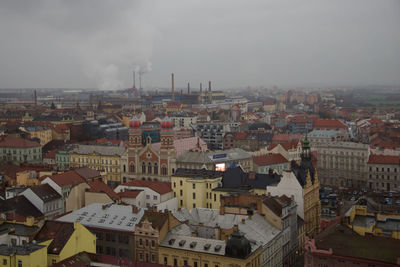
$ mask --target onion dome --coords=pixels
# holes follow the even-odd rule
[[[249,241],[244,235],[244,234],[238,231],[234,231],[227,242],[225,249],[225,256],[233,257],[237,258],[241,258],[243,259],[248,257],[251,253],[251,246]]]
[[[134,128],[139,128],[141,125],[141,123],[139,119],[135,116],[133,116],[129,122],[129,127]]]
[[[164,129],[169,129],[173,128],[173,122],[170,118],[166,116],[161,122],[161,127]]]

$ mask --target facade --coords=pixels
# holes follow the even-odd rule
[[[135,232],[136,250],[135,254],[138,261],[143,262],[154,263],[158,263],[159,259],[159,244],[164,238],[168,231],[174,227],[181,224],[170,212],[158,212],[154,210],[147,210],[144,214],[140,222],[136,227]]]
[[[147,137],[146,140],[142,140],[142,129],[140,120],[135,117],[133,117],[130,122],[128,148],[123,157],[123,162],[121,166],[121,171],[123,174],[122,182],[124,183],[128,181],[137,180],[169,181],[176,168],[175,166],[176,154],[174,143],[173,121],[166,117],[161,123],[161,127],[162,129],[160,135],[161,140],[160,149],[156,150],[151,144],[154,140],[150,137]],[[143,141],[145,141],[145,145],[143,145]]]
[[[29,267],[42,266],[47,266],[47,251],[45,246],[36,244],[30,244],[10,246],[2,244],[0,247],[0,260],[1,266],[10,267],[19,267],[25,266]]]
[[[297,211],[299,216],[305,221],[305,236],[314,236],[319,232],[321,213],[321,205],[319,197],[319,191],[320,185],[318,177],[318,173],[316,169],[313,165],[311,151],[308,140],[304,139],[303,144],[300,166],[292,161],[291,167],[291,171],[284,171],[280,182],[276,184],[267,186],[267,192],[273,195],[281,196],[282,195],[291,196],[293,195],[298,207]]]
[[[117,184],[121,183],[121,157],[125,151],[125,147],[113,146],[82,145],[77,145],[70,153],[70,166],[75,168],[80,167],[89,167],[96,170],[101,170],[105,172],[105,179],[108,184]]]
[[[144,213],[143,209],[132,206],[128,206],[100,203],[95,203],[58,218],[58,221],[65,222],[79,222],[92,232],[97,238],[95,253],[114,257],[135,259],[135,239],[134,235],[136,226],[141,220]]]
[[[122,184],[115,188],[115,192],[124,197],[128,197],[131,191],[135,197],[135,202],[132,203],[128,202],[129,204],[133,204],[139,207],[144,208],[148,208],[155,207],[159,210],[175,210],[177,207],[177,203],[172,190],[170,182],[149,181],[145,180],[132,180],[132,181]],[[143,193],[137,194],[138,191],[143,191]]]
[[[35,186],[31,187],[22,192],[21,195],[25,196],[34,206],[48,218],[52,218],[62,213],[63,209],[62,196],[57,192],[48,184],[42,184]]]
[[[310,132],[307,136],[310,142],[313,147],[316,147],[322,144],[327,143],[333,142],[348,141],[348,135],[342,131],[338,130],[314,130]]]
[[[46,221],[34,238],[37,244],[46,246],[47,250],[47,266],[54,264],[85,250],[90,253],[95,253],[96,249],[96,236],[89,232],[84,226],[79,223],[75,223],[56,221]]]
[[[42,149],[40,144],[36,142],[25,139],[6,136],[0,136],[0,162],[4,163],[9,162],[16,164],[26,163],[33,164],[37,164],[42,163]]]
[[[370,154],[368,160],[367,164],[368,168],[368,189],[373,190],[390,191],[396,189],[400,189],[400,156],[390,155],[382,155]]]
[[[210,122],[202,123],[198,122],[192,126],[195,132],[195,136],[202,138],[207,144],[209,148],[214,150],[217,149],[223,149],[223,138],[227,132],[237,132],[239,129],[240,123],[217,122]]]
[[[206,152],[202,151],[184,151],[178,158],[176,162],[176,167],[186,169],[201,169],[205,168],[208,170],[224,171],[229,167],[239,165],[246,171],[250,171],[253,169],[252,160],[252,156],[247,152],[239,148],[233,148],[235,149],[224,150],[210,151]]]
[[[187,129],[191,128],[191,125],[197,123],[197,116],[193,115],[195,114],[190,114],[184,112],[180,113],[170,114],[170,117],[173,122],[174,126],[174,130]]]
[[[218,208],[218,206],[212,206],[213,202],[212,197],[213,194],[212,189],[217,188],[221,184],[222,178],[222,172],[203,169],[202,170],[190,169],[183,169],[179,168],[171,178],[172,188],[174,192],[174,197],[176,197],[178,202],[178,208],[184,208],[188,209],[197,208]]]
[[[62,171],[69,170],[70,168],[70,152],[76,147],[73,145],[65,145],[60,149],[56,151],[55,156],[55,162],[57,169]]]
[[[20,130],[24,132],[28,133],[29,139],[36,139],[40,140],[40,144],[42,147],[51,141],[52,141],[52,132],[51,128],[47,126],[37,125],[25,125],[21,127],[20,126]]]
[[[317,152],[318,162],[318,171],[322,185],[329,185],[351,187],[366,187],[367,185],[368,170],[367,165],[369,150],[369,145],[350,142],[331,142],[327,143],[321,143],[313,147]]]

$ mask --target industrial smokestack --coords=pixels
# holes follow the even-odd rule
[[[35,89],[34,91],[34,103],[36,107],[37,105],[37,93]]]
[[[209,81],[209,92],[211,92],[211,81]]]
[[[139,72],[139,89],[142,89],[142,74],[143,73]]]
[[[136,78],[135,77],[135,69],[133,72],[133,88],[135,89],[136,88],[135,85]]]
[[[188,86],[187,91],[188,89],[187,93],[190,94],[190,83],[188,83]]]
[[[172,101],[174,101],[174,73],[171,73],[172,87]]]
[[[200,83],[200,94],[202,91],[202,83]]]

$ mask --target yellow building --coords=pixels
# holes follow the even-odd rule
[[[396,214],[392,214],[376,213],[368,212],[367,206],[354,205],[345,215],[346,222],[347,226],[360,235],[363,236],[370,234],[378,236],[390,237],[396,239],[400,239],[400,215]]]
[[[106,182],[121,182],[121,157],[125,151],[125,147],[113,146],[89,145],[79,145],[71,151],[70,156],[70,165],[72,168],[81,167],[89,167],[93,169],[100,170],[105,172],[105,176]]]
[[[159,264],[181,267],[182,266],[209,267],[231,267],[235,266],[250,267],[256,267],[261,266],[260,261],[261,247],[259,247],[254,251],[252,251],[250,243],[240,232],[236,231],[231,236],[228,241],[202,238],[198,237],[185,236],[168,233],[166,237],[159,246]]]
[[[47,266],[47,251],[46,246],[35,244],[26,244],[22,246],[16,246],[0,245],[0,266],[9,267],[18,267],[22,266],[27,267],[38,267]]]
[[[24,126],[20,127],[20,130],[25,132],[29,134],[29,138],[31,139],[36,138],[40,139],[40,144],[42,147],[51,141],[52,141],[52,130],[48,126],[34,125],[26,125],[28,126]]]
[[[211,208],[218,209],[220,205],[216,205],[217,195],[212,190],[220,185],[222,178],[222,172],[203,169],[199,170],[178,168],[175,173],[175,174],[171,176],[171,183],[174,194],[178,201],[178,208],[184,208],[188,209],[197,208]],[[219,202],[219,195],[218,200]]]
[[[63,260],[76,254],[83,251],[91,253],[96,253],[96,236],[78,222],[73,223],[56,221],[46,221],[40,231],[35,235],[34,240],[47,248],[47,266]],[[34,265],[33,266],[43,266],[45,265]]]

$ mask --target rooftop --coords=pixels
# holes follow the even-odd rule
[[[64,247],[71,237],[74,231],[74,224],[69,222],[53,221],[46,221],[42,227],[36,235],[35,234],[34,240],[41,242],[47,241],[52,239],[51,243],[48,246],[48,253],[53,254],[58,254],[62,251]]]
[[[394,248],[400,248],[400,240],[389,238],[374,236],[361,236],[352,231],[351,229],[342,225],[336,225],[320,234],[316,239],[316,245],[318,249],[323,249],[328,250],[332,248],[334,254],[346,256],[363,258],[367,259],[397,263],[397,260],[400,256],[399,250]]]
[[[9,256],[14,254],[21,255],[28,255],[40,249],[46,247],[42,245],[28,243],[28,244],[21,246],[9,246],[4,244],[0,245],[0,255]]]
[[[272,165],[277,164],[288,163],[288,160],[280,154],[267,154],[265,155],[257,156],[253,157],[253,161],[256,165],[261,166]]]
[[[382,155],[370,154],[368,161],[369,164],[392,164],[399,165],[400,163],[400,157],[398,156]]]
[[[222,177],[223,173],[224,172],[219,171],[209,170],[202,168],[204,169],[190,169],[178,168],[172,176],[175,177],[181,177],[196,178],[200,179],[215,178]]]
[[[144,180],[133,180],[126,183],[120,185],[120,186],[133,187],[141,187],[145,188],[146,187],[151,189],[160,194],[164,194],[172,191],[171,183],[169,182],[152,181]]]
[[[125,148],[123,147],[111,146],[91,145],[79,145],[74,149],[73,149],[72,153],[88,155],[86,154],[96,154],[108,156],[120,156],[125,152]]]
[[[87,182],[90,187],[88,190],[89,192],[104,193],[109,197],[114,200],[115,199],[119,199],[120,197],[117,193],[116,194],[112,188],[111,188],[101,180],[99,179],[91,181],[89,181]]]
[[[129,232],[134,232],[136,224],[140,221],[144,213],[144,209],[138,208],[138,213],[133,213],[133,207],[129,205],[118,205],[110,203],[109,204],[103,203],[93,203],[89,205],[65,215],[57,219],[58,221],[73,222],[79,222],[83,225],[87,227],[100,228],[105,229],[122,231]]]
[[[231,161],[236,161],[246,159],[251,159],[251,155],[243,150],[239,148],[232,148],[234,149],[223,150],[219,150],[206,152],[188,151],[184,151],[181,155],[177,160],[178,162],[193,163],[201,163],[210,164]]]
[[[66,172],[49,176],[49,178],[55,182],[55,183],[61,187],[68,186],[70,185],[71,186],[79,184],[85,182],[84,178],[81,177],[77,172],[73,171],[68,171]]]
[[[13,137],[8,136],[4,137],[0,137],[0,147],[11,148],[25,148],[36,147],[40,147],[40,145],[38,142],[27,140],[28,139]]]
[[[339,120],[335,119],[317,119],[315,120],[314,121],[314,128],[324,127],[339,128],[347,128],[345,124]]]
[[[57,199],[61,199],[62,197],[59,193],[54,190],[51,186],[46,183],[39,185],[30,187],[31,190],[44,202],[49,202]]]

